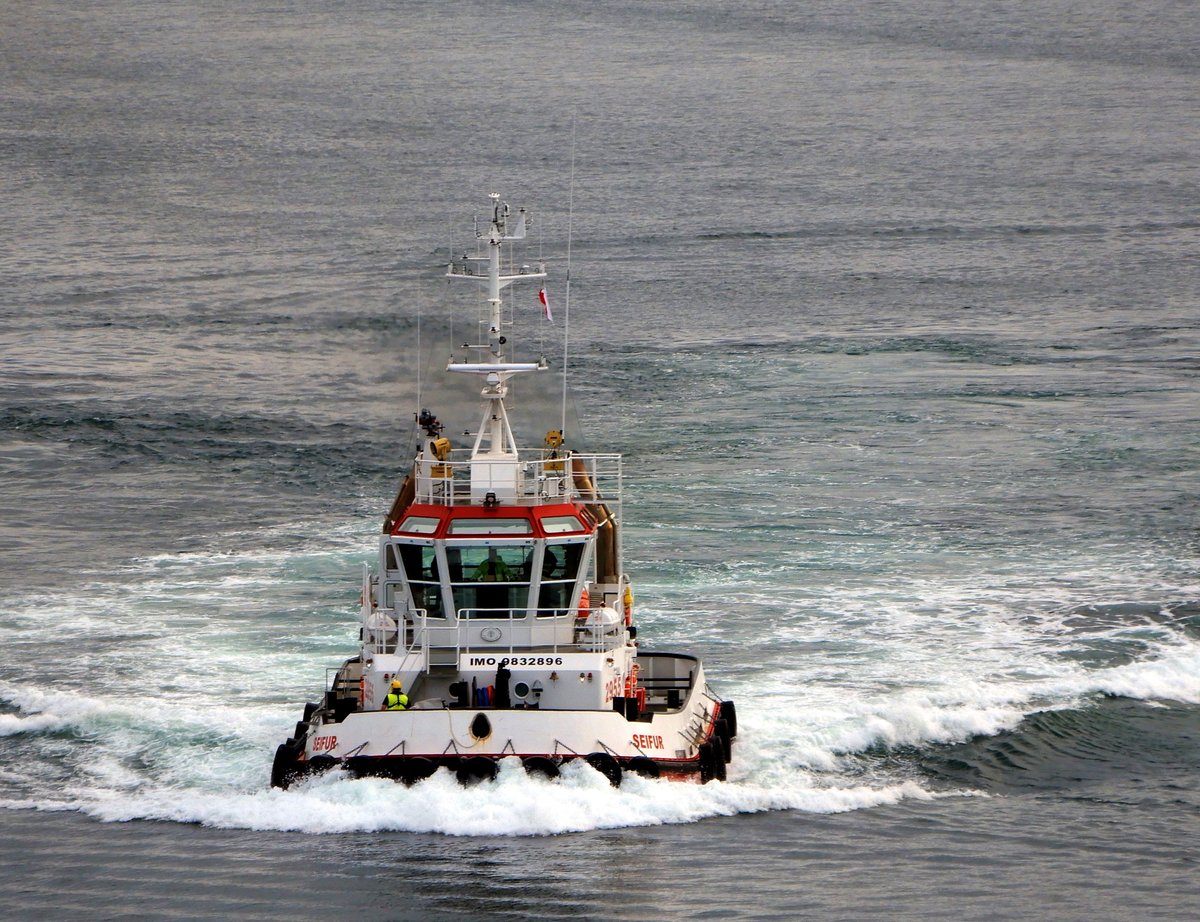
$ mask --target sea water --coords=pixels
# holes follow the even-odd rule
[[[250,879],[226,893],[204,876],[229,873],[228,843],[251,865],[333,869],[327,908],[396,919],[414,913],[610,918],[652,916],[1190,917],[1200,832],[1200,584],[1196,532],[1198,426],[1198,66],[1189,4],[912,2],[897,4],[439,4],[194,5],[33,3],[4,11],[0,340],[0,803],[15,842],[8,861],[40,869],[21,906],[53,916],[88,904],[120,916],[142,899],[185,915],[269,913]],[[584,766],[547,785],[505,764],[496,782],[464,790],[443,773],[414,788],[331,773],[284,792],[267,787],[272,752],[356,644],[358,578],[415,444],[413,412],[429,405],[460,447],[475,424],[472,394],[439,371],[473,328],[474,308],[440,276],[494,190],[535,215],[528,255],[548,262],[554,323],[543,321],[533,290],[515,292],[513,339],[555,371],[516,389],[514,415],[532,445],[560,412],[562,366],[569,367],[568,442],[626,456],[625,550],[644,647],[698,653],[718,694],[737,701],[740,732],[727,782],[698,786],[631,778],[617,790]],[[102,874],[63,897],[70,850],[43,857],[48,830],[95,854],[200,854],[183,894],[155,884],[181,873],[173,862],[119,887]],[[269,911],[295,912],[295,891],[282,882]],[[737,873],[756,897],[742,901],[726,884]],[[427,864],[384,884],[417,851]]]

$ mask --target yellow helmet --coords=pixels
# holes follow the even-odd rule
[[[391,688],[398,691],[402,689],[402,683],[398,680],[393,680],[391,684]]]

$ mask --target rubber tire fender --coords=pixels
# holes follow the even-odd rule
[[[483,756],[470,756],[461,760],[456,769],[456,776],[460,784],[467,786],[483,781],[491,781],[495,779],[498,769],[496,760]]]
[[[424,780],[436,773],[438,764],[429,758],[418,756],[404,758],[400,768],[399,777],[407,786]]]
[[[607,778],[613,787],[620,787],[623,774],[621,766],[617,759],[607,752],[593,752],[585,757],[585,761],[593,768]]]
[[[733,700],[721,701],[719,713],[720,718],[725,719],[729,729],[729,739],[732,740],[736,738],[738,734],[738,726],[736,708]]]
[[[546,756],[531,756],[522,759],[523,768],[529,776],[540,775],[549,780],[556,780],[560,775],[560,770],[557,764],[550,758]]]
[[[730,763],[732,756],[732,737],[730,734],[726,718],[718,718],[714,725],[713,740],[719,741],[719,746],[724,763]]]
[[[273,760],[271,772],[271,787],[286,790],[292,782],[304,774],[303,770],[299,765],[299,758],[300,748],[293,739],[278,746]]]
[[[660,768],[656,762],[650,758],[645,756],[637,756],[630,760],[625,766],[625,770],[629,772],[643,777],[652,778],[659,778],[661,774]]]
[[[699,753],[698,760],[700,780],[701,784],[706,784],[713,779],[712,756],[712,745],[710,741],[707,741],[699,747]]]
[[[391,778],[396,777],[392,768],[387,761],[378,757],[360,756],[353,756],[346,759],[343,764],[349,773],[356,778]]]
[[[724,742],[715,738],[709,741],[710,748],[709,752],[712,780],[725,781],[727,777],[726,764],[724,757]]]

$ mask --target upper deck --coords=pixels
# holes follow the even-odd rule
[[[468,449],[446,450],[433,459],[422,455],[416,459],[414,502],[438,505],[509,505],[532,506],[570,502],[607,506],[618,514],[623,488],[622,460],[619,454],[582,454],[543,449],[521,449],[519,457],[506,453],[473,452]]]

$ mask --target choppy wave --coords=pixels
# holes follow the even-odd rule
[[[1142,787],[1143,797],[1150,791],[1161,791],[1164,783],[1183,792],[1195,789],[1191,782],[1200,752],[1200,711],[1176,705],[1153,705],[1125,698],[1098,698],[1081,707],[1032,713],[1012,729],[951,746],[934,748],[918,756],[920,767],[932,777],[955,786],[967,785],[985,792],[1002,793],[1030,790],[1068,790],[1086,796],[1096,788],[1120,788],[1124,794]]]
[[[1003,238],[1022,235],[1067,236],[1100,236],[1115,229],[1095,224],[1030,225],[1026,224],[983,226],[972,226],[948,224],[880,227],[820,226],[798,229],[770,230],[733,230],[705,233],[697,236],[702,240],[778,240],[835,237],[949,237],[975,240],[996,237]],[[1160,229],[1153,225],[1121,229],[1127,231],[1155,232]]]

